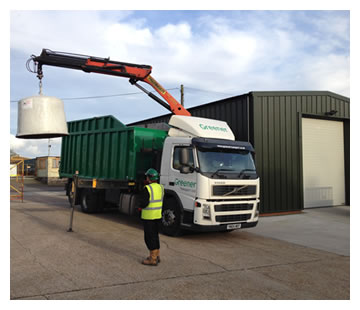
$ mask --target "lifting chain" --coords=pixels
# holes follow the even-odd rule
[[[33,54],[30,58],[26,63],[26,67],[28,71],[33,73],[37,73],[37,77],[39,80],[39,94],[42,95],[42,77],[43,79],[42,65],[37,62],[34,60],[36,56],[34,55]],[[31,63],[33,63],[33,67],[31,67]]]
[[[42,79],[39,79],[39,95],[42,95]]]
[[[42,67],[41,65],[38,65],[37,72],[37,76],[39,80],[39,95],[42,95],[42,85],[43,87],[42,80],[43,76]]]

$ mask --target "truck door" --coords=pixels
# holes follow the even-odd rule
[[[188,210],[193,210],[194,200],[196,193],[196,173],[194,170],[195,165],[194,162],[194,151],[193,147],[184,145],[173,145],[170,173],[169,174],[169,189],[174,190],[180,198],[184,208]],[[185,152],[187,152],[187,163],[185,164],[181,162],[182,155],[180,155]]]

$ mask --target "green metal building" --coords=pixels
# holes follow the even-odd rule
[[[258,172],[261,180],[261,213],[276,213],[302,210],[307,207],[314,207],[350,204],[350,99],[346,97],[327,91],[278,91],[274,92],[252,92],[187,109],[194,116],[210,118],[226,121],[232,129],[237,140],[250,141],[253,145],[256,152],[255,158]],[[127,125],[134,126],[157,127],[158,123],[168,122],[170,114],[162,116],[133,123]]]

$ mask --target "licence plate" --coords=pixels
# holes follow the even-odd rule
[[[234,229],[238,229],[241,228],[241,224],[228,224],[227,227],[228,230]]]

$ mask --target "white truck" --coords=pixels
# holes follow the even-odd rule
[[[257,224],[259,216],[259,202],[260,184],[254,162],[254,150],[249,142],[236,141],[233,133],[226,122],[210,119],[194,117],[165,90],[151,75],[151,66],[125,63],[103,58],[52,51],[44,48],[40,56],[32,56],[39,80],[43,78],[42,65],[48,65],[129,78],[132,83],[174,114],[169,120],[169,132],[142,131],[133,127],[122,128],[123,124],[113,119],[93,119],[94,126],[88,124],[93,121],[84,120],[68,125],[70,135],[63,138],[60,172],[60,176],[69,178],[67,193],[71,201],[74,186],[72,178],[76,170],[78,174],[76,185],[77,191],[75,204],[81,204],[83,212],[92,212],[99,209],[107,202],[117,205],[121,213],[136,214],[136,195],[143,186],[143,174],[150,167],[160,169],[160,182],[165,188],[162,225],[164,233],[171,235],[178,235],[182,229],[188,229],[206,231],[229,231],[241,228],[253,227]],[[137,84],[139,80],[152,86],[166,101],[161,99]],[[98,127],[97,122],[103,124]]]
[[[164,142],[160,173],[160,183],[164,185],[167,197],[164,204],[163,221],[164,230],[171,235],[176,235],[180,228],[205,231],[212,231],[231,230],[256,226],[259,218],[259,204],[260,182],[256,172],[253,155],[254,150],[250,143],[246,142],[235,141],[234,135],[226,122],[210,119],[173,115],[169,121],[170,129]]]

